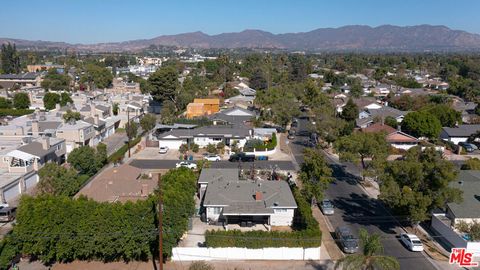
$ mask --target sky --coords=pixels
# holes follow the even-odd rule
[[[444,25],[457,30],[462,30],[474,33],[480,33],[480,1],[476,0],[323,0],[171,0],[51,0],[44,1],[36,0],[18,0],[12,1],[2,0],[0,11],[0,37],[34,40],[61,41],[72,43],[87,43],[112,42],[152,38],[157,36],[199,31],[209,34],[217,34],[225,32],[236,32],[248,29],[258,29],[275,33],[303,32],[326,27],[337,27],[356,24],[374,26],[387,24],[403,26],[423,24]]]

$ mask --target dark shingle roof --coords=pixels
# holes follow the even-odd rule
[[[442,130],[450,137],[468,137],[480,130],[480,125],[478,124],[474,124],[476,125],[460,125],[457,127],[452,128],[448,127],[443,127]]]
[[[463,191],[463,202],[459,204],[455,203],[449,203],[447,204],[450,209],[456,218],[480,218],[480,171],[461,170],[457,177],[457,181],[451,183],[450,186],[459,189]]]
[[[32,72],[26,72],[28,73],[12,74],[0,74],[0,79],[21,80],[34,80],[41,74],[39,74]]]

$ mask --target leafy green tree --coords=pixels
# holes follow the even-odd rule
[[[439,120],[441,125],[444,127],[453,127],[458,124],[461,124],[462,119],[461,114],[462,113],[458,112],[449,106],[445,104],[438,104],[425,109],[425,111],[426,111],[433,115]]]
[[[30,104],[30,100],[28,94],[23,92],[20,92],[15,94],[13,100],[13,104],[16,109],[28,109],[31,103]]]
[[[64,74],[59,74],[55,68],[50,68],[52,69],[49,69],[47,74],[43,80],[41,84],[41,85],[44,89],[57,90],[68,90],[70,87],[70,78],[68,75]]]
[[[352,85],[350,90],[350,94],[351,96],[356,98],[360,97],[363,93],[363,88],[361,84],[359,82],[355,81]]]
[[[303,186],[303,191],[308,199],[310,199],[314,197],[318,200],[323,199],[323,195],[324,191],[328,188],[328,185],[331,181],[331,170],[325,160],[323,156],[318,149],[305,148],[304,153],[304,163],[302,164],[300,176]]]
[[[10,109],[12,106],[12,102],[10,100],[3,97],[0,97],[0,109]]]
[[[224,98],[227,99],[237,95],[240,93],[237,89],[232,87],[231,85],[227,83],[224,88],[223,91]]]
[[[470,158],[462,165],[461,169],[464,170],[480,170],[480,159],[476,158]]]
[[[217,153],[217,148],[215,144],[208,144],[205,149],[207,149],[205,150],[209,153]]]
[[[286,87],[273,87],[265,91],[260,91],[257,95],[254,103],[262,108],[262,115],[265,119],[269,120],[273,120],[275,123],[285,127],[291,120],[295,116],[300,115],[299,106],[293,93]]]
[[[130,140],[134,139],[137,136],[138,132],[138,124],[136,122],[132,121],[130,121],[126,126],[126,130],[127,136]]]
[[[167,66],[159,69],[154,73],[150,75],[148,80],[152,86],[151,94],[153,95],[155,99],[163,102],[168,100],[172,102],[176,105],[176,99],[178,94],[177,89],[179,87],[178,76],[178,72],[176,68],[172,66]]]
[[[384,124],[385,124],[391,127],[396,128],[397,128],[399,124],[397,120],[394,117],[390,116],[386,116],[384,120]]]
[[[62,92],[60,95],[60,104],[61,106],[65,106],[70,103],[71,105],[73,102],[73,101],[69,93],[65,92]]]
[[[262,69],[261,68],[257,68],[249,79],[249,86],[253,89],[258,90],[262,90],[267,89],[268,84],[266,78]]]
[[[398,261],[395,257],[382,255],[383,253],[383,246],[381,242],[381,238],[379,234],[375,234],[369,235],[365,229],[360,229],[359,234],[362,248],[362,252],[358,254],[348,255],[340,259],[335,265],[335,269],[352,270],[371,270],[375,269],[382,270],[400,270],[400,265]]]
[[[390,147],[386,141],[384,133],[373,133],[355,132],[350,135],[342,137],[337,140],[334,145],[335,149],[339,155],[341,160],[355,162],[360,162],[364,171],[368,168],[377,169],[386,159]],[[367,158],[372,160],[372,166],[368,166],[366,162]]]
[[[16,49],[16,45],[14,43],[13,46],[9,43],[7,44],[2,44],[0,60],[1,64],[1,70],[5,73],[7,74],[20,73],[21,67],[19,54]]]
[[[75,112],[70,110],[67,110],[63,116],[63,118],[65,122],[69,122],[69,121],[73,120],[77,121],[81,119],[81,116],[79,112]]]
[[[350,98],[347,102],[342,111],[341,117],[347,121],[352,122],[350,121],[355,121],[355,119],[357,119],[359,115],[359,111],[358,106],[354,103],[352,98]]]
[[[103,89],[103,88],[107,88],[112,83],[113,77],[112,73],[107,68],[103,67],[93,64],[87,64],[85,68],[85,74],[80,78],[80,82],[83,83],[94,84],[96,88]]]
[[[97,171],[101,169],[105,164],[107,164],[108,155],[107,152],[107,145],[103,143],[99,143],[96,147],[95,160]]]
[[[88,146],[82,146],[72,150],[72,151],[68,156],[68,162],[81,174],[85,174],[90,176],[95,174],[98,168],[96,163],[91,160],[95,157],[96,151],[92,147]]]
[[[173,123],[174,119],[176,119],[176,110],[175,106],[173,102],[168,100],[164,102],[163,103],[160,115],[161,115],[161,119],[163,124],[169,124]]]
[[[439,135],[442,127],[440,122],[437,117],[426,111],[420,111],[416,112],[412,112],[407,114],[404,118],[402,122],[402,130],[411,135],[418,137],[437,138]]]
[[[56,195],[63,195],[72,196],[77,190],[77,172],[73,169],[68,169],[56,163],[51,162],[47,164],[39,170],[40,181],[38,185],[38,189],[40,193]]]
[[[428,148],[423,150],[419,147],[414,147],[409,150],[402,160],[397,160],[388,163],[385,167],[384,172],[380,174],[380,189],[381,193],[379,197],[383,201],[398,214],[407,216],[413,224],[428,219],[430,211],[438,207],[444,207],[446,203],[453,202],[462,202],[462,192],[456,188],[449,187],[449,184],[456,180],[457,171],[455,169],[453,164],[448,161],[443,159],[441,153],[432,148]]]
[[[113,102],[112,111],[115,116],[118,115],[119,109],[119,104],[115,102],[114,104]]]
[[[50,110],[55,109],[56,105],[60,103],[60,99],[61,99],[60,95],[51,92],[47,92],[44,96],[43,98],[44,106],[46,110]]]
[[[152,114],[147,114],[143,116],[140,121],[140,125],[145,133],[151,130],[155,127],[156,121],[156,117]]]

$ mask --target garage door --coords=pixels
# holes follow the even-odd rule
[[[38,183],[38,180],[39,178],[37,174],[35,174],[26,179],[25,180],[26,189],[28,190],[33,187]]]
[[[11,201],[16,198],[16,197],[20,195],[20,188],[18,182],[17,184],[5,190],[4,191],[4,198],[7,203]]]
[[[170,149],[179,149],[181,144],[186,143],[182,140],[160,140],[159,142],[159,146],[162,147],[166,146]]]

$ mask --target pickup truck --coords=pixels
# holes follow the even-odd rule
[[[244,153],[238,153],[230,156],[229,161],[236,161],[249,162],[253,162],[255,159],[255,155],[248,155]]]

